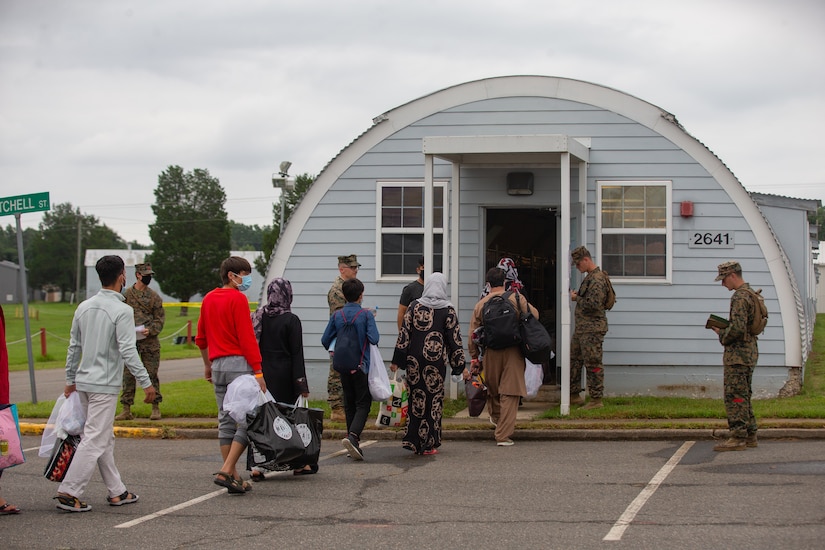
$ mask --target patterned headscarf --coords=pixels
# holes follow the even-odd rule
[[[499,262],[496,267],[505,271],[505,284],[504,282],[505,291],[513,291],[519,293],[523,288],[523,283],[519,280],[516,265],[513,259],[508,257],[503,257]],[[490,292],[490,287],[487,282],[482,292],[481,297],[487,296]]]
[[[261,333],[263,316],[274,317],[291,311],[291,305],[293,298],[293,293],[290,281],[282,278],[276,278],[271,281],[267,289],[267,303],[261,306],[252,314],[253,328],[257,339],[259,339]]]

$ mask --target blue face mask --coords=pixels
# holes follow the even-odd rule
[[[242,283],[237,287],[239,291],[244,291],[248,290],[251,286],[252,282],[252,276],[253,275],[249,274],[241,277],[242,279]]]

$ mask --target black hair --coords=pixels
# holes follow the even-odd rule
[[[506,274],[505,270],[498,267],[493,267],[488,270],[485,278],[487,283],[489,283],[492,288],[504,286],[505,278]]]
[[[364,284],[357,278],[353,278],[343,282],[342,289],[343,294],[347,302],[357,302],[359,298],[364,292]]]
[[[125,265],[122,259],[116,255],[106,255],[99,259],[95,266],[97,272],[102,286],[107,287],[112,286],[117,280],[120,275],[124,273]]]

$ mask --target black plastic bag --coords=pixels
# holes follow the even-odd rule
[[[301,457],[287,464],[292,469],[300,469],[307,465],[317,464],[320,455],[324,413],[323,409],[313,408],[278,402],[277,405],[279,409],[296,427],[304,445],[304,452]]]
[[[247,458],[248,467],[256,466],[272,470],[290,469],[286,465],[302,457],[305,451],[304,443],[297,428],[281,410],[277,404],[271,401],[263,404],[256,408],[256,415],[248,425],[247,432],[249,443]]]
[[[468,412],[471,417],[478,417],[483,411],[486,405],[488,392],[486,385],[483,384],[475,374],[470,379],[465,381],[465,393],[468,405]]]
[[[536,364],[541,364],[549,360],[552,346],[552,341],[550,336],[545,327],[532,314],[528,309],[527,313],[521,313],[519,316],[519,330],[521,337],[520,342],[521,350],[525,358]],[[520,310],[520,300],[517,293],[517,301]]]

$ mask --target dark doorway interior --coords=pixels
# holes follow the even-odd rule
[[[546,209],[488,209],[486,215],[486,236],[485,271],[497,265],[502,257],[511,257],[516,263],[520,279],[524,285],[523,295],[540,311],[540,320],[548,330],[555,341],[556,299],[558,292],[556,286],[556,263],[557,223],[555,210]],[[556,368],[545,368],[545,383],[556,384]]]

